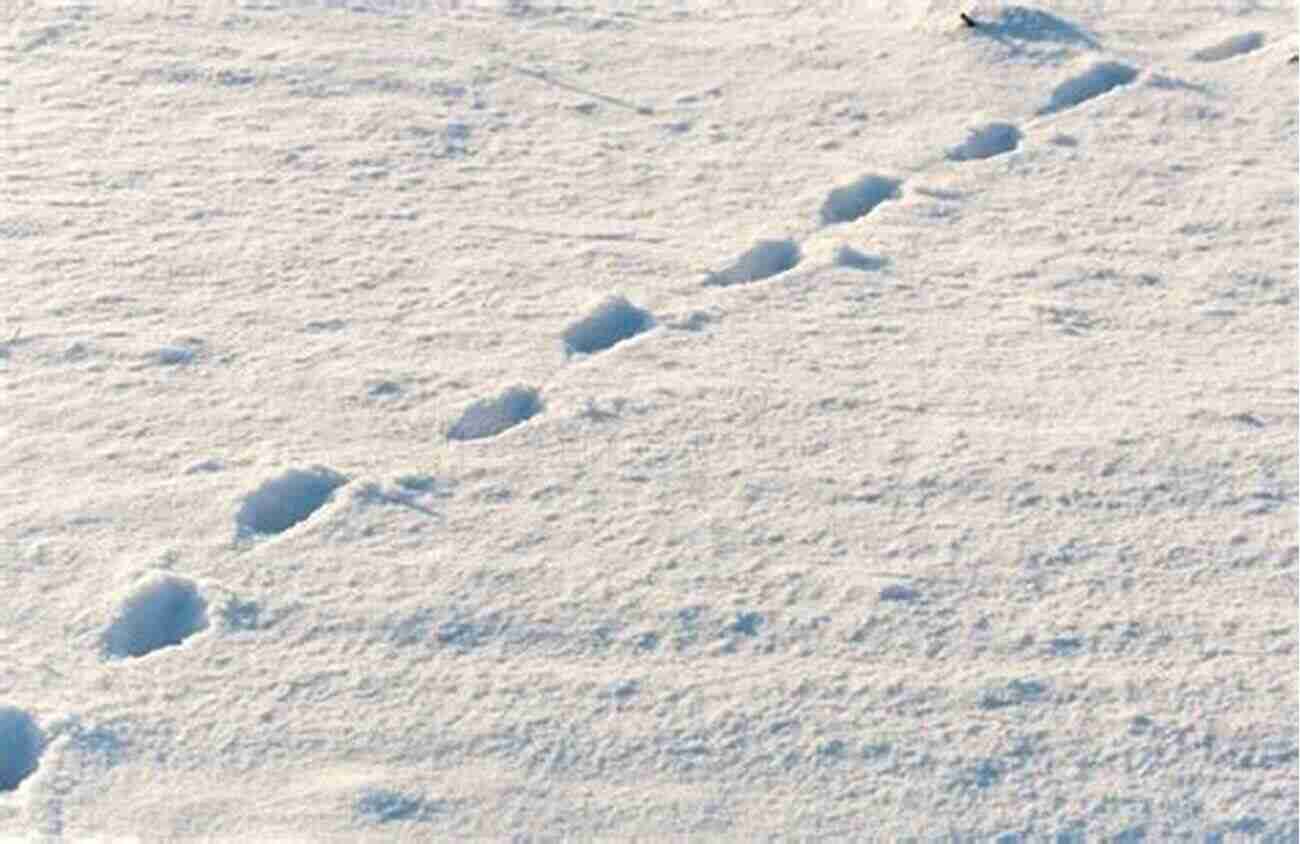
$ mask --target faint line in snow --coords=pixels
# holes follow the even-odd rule
[[[667,242],[667,238],[657,237],[643,237],[631,232],[594,232],[586,233],[539,229],[501,224],[471,223],[467,227],[566,239],[653,243],[658,244]]]
[[[597,99],[607,103],[634,111],[639,114],[650,115],[655,113],[652,107],[638,104],[619,98],[599,93],[574,84],[555,79],[545,71],[539,71],[510,64],[506,64],[509,68],[522,75],[531,77],[550,85]]]

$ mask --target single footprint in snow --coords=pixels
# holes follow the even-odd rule
[[[39,759],[46,745],[45,737],[30,714],[24,710],[11,706],[0,706],[0,792],[13,791],[38,768]]]
[[[471,440],[495,436],[531,418],[542,411],[543,406],[538,390],[530,387],[516,386],[508,389],[497,396],[475,402],[467,407],[447,432],[448,440]]]
[[[794,241],[787,239],[780,240],[761,240],[748,250],[740,255],[731,266],[719,272],[709,272],[704,284],[708,286],[727,286],[765,279],[794,268],[801,259],[800,249]]]
[[[267,481],[245,497],[235,518],[240,535],[282,533],[310,516],[327,502],[334,491],[348,481],[347,477],[326,467],[317,466],[307,470],[290,469],[277,477]]]
[[[207,603],[194,582],[186,578],[165,572],[154,572],[133,587],[122,599],[116,617],[104,634],[102,643],[105,654],[114,659],[144,656],[158,649],[181,644],[187,637],[208,628]]]
[[[965,141],[947,150],[947,159],[955,161],[970,161],[990,158],[1016,149],[1022,137],[1020,130],[1013,124],[1002,122],[993,122],[971,129]]]
[[[1193,52],[1190,56],[1191,60],[1201,62],[1220,62],[1256,50],[1263,46],[1265,39],[1262,32],[1253,31],[1232,36],[1212,45]]]
[[[822,224],[830,224],[854,221],[867,214],[883,202],[900,196],[900,181],[882,176],[867,175],[849,184],[832,189],[828,194],[822,206],[820,213]]]
[[[1076,106],[1134,81],[1138,75],[1138,70],[1119,62],[1108,61],[1097,63],[1084,72],[1066,80],[1054,89],[1048,104],[1038,111],[1038,115],[1044,115],[1054,113]]]
[[[999,40],[1064,44],[1096,49],[1101,46],[1094,36],[1066,20],[1039,9],[1019,6],[1009,6],[1001,11],[999,17],[993,20],[975,22],[978,31]]]
[[[648,330],[655,323],[649,312],[634,305],[621,295],[613,295],[600,302],[584,317],[569,325],[561,336],[567,354],[590,354],[607,349],[620,342]]]

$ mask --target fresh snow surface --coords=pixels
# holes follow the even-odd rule
[[[1297,95],[1295,7],[1272,0],[1062,0],[1037,6],[825,0],[15,0],[0,18],[0,841],[1211,841],[1297,840]]]

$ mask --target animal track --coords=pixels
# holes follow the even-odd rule
[[[615,295],[607,298],[598,305],[585,317],[571,324],[565,331],[562,338],[567,352],[589,354],[607,349],[620,342],[648,330],[654,322],[650,313],[632,304],[623,296]]]
[[[968,138],[962,143],[948,150],[947,154],[948,160],[963,161],[986,159],[1016,149],[1022,137],[1020,130],[1013,124],[1002,122],[993,122],[970,130]]]
[[[781,240],[761,240],[748,250],[740,255],[731,266],[717,273],[710,272],[704,284],[708,286],[727,286],[765,279],[795,267],[801,258],[800,249],[794,241],[787,239]]]
[[[241,534],[279,534],[306,519],[327,502],[334,491],[347,482],[348,478],[326,467],[316,466],[309,470],[290,470],[266,482],[246,497],[236,516],[236,523]]]
[[[1059,327],[1063,333],[1074,336],[1083,335],[1097,324],[1097,320],[1089,314],[1086,310],[1074,307],[1039,306],[1035,307],[1042,318]]]
[[[866,271],[873,271],[882,269],[887,263],[886,259],[861,252],[850,246],[842,244],[835,253],[835,265]]]
[[[467,407],[458,420],[448,431],[447,438],[453,440],[470,440],[495,436],[531,418],[541,411],[543,407],[538,390],[530,387],[516,386],[506,390],[497,397],[479,400]]]
[[[850,184],[832,189],[827,196],[821,208],[821,219],[824,224],[830,224],[854,221],[867,214],[883,201],[900,197],[899,187],[901,183],[897,180],[873,175],[867,175]]]
[[[1190,56],[1191,60],[1201,62],[1218,62],[1236,57],[1258,49],[1263,46],[1265,40],[1262,32],[1254,31],[1236,35],[1212,45],[1193,52]]]
[[[1137,70],[1122,63],[1110,61],[1095,64],[1085,72],[1064,81],[1053,91],[1049,103],[1037,113],[1041,115],[1049,114],[1073,107],[1106,93],[1118,87],[1131,83],[1139,75]]]
[[[160,348],[151,355],[152,360],[162,366],[180,366],[193,362],[196,355],[193,349],[178,345],[168,345]]]
[[[16,790],[23,781],[35,771],[45,745],[45,738],[30,714],[20,708],[9,706],[0,706],[0,792]]]
[[[997,38],[1036,42],[1051,42],[1076,45],[1094,49],[1100,46],[1094,37],[1073,24],[1051,14],[1037,9],[1015,6],[1004,8],[997,20],[981,24],[980,30]]]
[[[103,643],[105,653],[111,658],[141,657],[161,648],[177,645],[190,636],[207,628],[207,603],[192,580],[163,572],[155,572],[132,589],[120,606],[117,616],[104,634]]]
[[[374,823],[385,823],[397,821],[427,820],[430,815],[434,813],[434,807],[426,804],[424,800],[396,790],[384,788],[368,788],[363,790],[356,804],[357,814],[365,820]]]
[[[885,587],[879,592],[879,600],[886,601],[906,603],[917,601],[920,597],[919,591],[912,587],[904,584],[892,584]]]
[[[649,329],[656,323],[650,313],[613,293],[564,329],[560,337],[566,354],[596,354]],[[538,387],[514,386],[496,396],[472,402],[446,431],[448,440],[473,440],[493,437],[532,418],[544,409]],[[997,21],[975,24],[974,31],[999,41],[1035,42],[1095,49],[1101,46],[1092,35],[1061,19],[1040,10],[1014,6],[1003,11]],[[803,256],[800,245],[792,239],[760,239],[721,271],[707,271],[703,286],[725,287],[763,280],[797,267]],[[902,180],[871,174],[829,190],[818,212],[822,226],[857,221],[885,202],[901,198]],[[1117,61],[1102,61],[1058,84],[1038,116],[1061,112],[1135,81],[1139,70]],[[965,162],[987,159],[1018,149],[1024,135],[1019,125],[997,120],[973,127],[964,141],[946,149],[940,161]],[[333,491],[328,480],[314,489],[311,506],[285,505],[285,514],[264,519],[250,514],[240,519],[241,526],[260,532],[277,532],[308,516]],[[1097,323],[1085,310],[1066,307],[1039,307],[1039,314],[1066,334],[1083,335]],[[889,259],[866,254],[844,243],[834,252],[833,265],[867,271],[883,269]],[[1250,33],[1201,52],[1200,56],[1215,56],[1258,47]],[[696,331],[713,320],[706,313],[696,311],[686,319],[668,318],[669,329]],[[475,638],[472,628],[454,624],[439,634],[440,641],[461,642]],[[918,597],[908,587],[883,591],[881,600],[907,602]],[[340,330],[345,323],[338,321],[308,323],[308,331]],[[1047,142],[1059,146],[1076,146],[1076,139],[1058,134]],[[372,389],[371,395],[396,394],[395,385],[382,384]],[[285,496],[267,489],[254,495],[275,501]],[[929,191],[929,195],[960,200],[960,195]],[[591,405],[588,418],[606,418]],[[244,511],[257,509],[249,498]]]

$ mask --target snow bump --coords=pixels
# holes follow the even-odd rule
[[[1004,122],[991,122],[975,128],[971,129],[966,140],[960,144],[947,150],[947,159],[960,162],[990,158],[1016,149],[1022,137],[1019,128],[1013,124]]]
[[[800,249],[794,241],[787,239],[779,240],[761,240],[748,250],[740,255],[731,266],[719,272],[710,272],[704,283],[707,286],[728,286],[762,280],[794,268],[801,259]]]
[[[14,706],[0,706],[0,792],[13,791],[36,770],[45,744],[44,736],[29,713]]]
[[[569,325],[561,336],[567,353],[588,354],[604,350],[647,330],[655,323],[649,312],[634,305],[621,295],[613,295],[600,302],[588,315]]]
[[[262,484],[258,489],[246,496],[235,518],[241,534],[279,534],[305,520],[328,501],[333,492],[348,481],[347,477],[326,467],[317,466],[307,470],[292,469]]]
[[[854,221],[865,215],[886,200],[899,198],[901,181],[875,175],[867,175],[850,184],[834,188],[828,193],[820,212],[822,224],[830,224]]]
[[[130,591],[120,605],[117,616],[104,634],[104,650],[110,658],[140,657],[162,648],[178,645],[190,636],[207,628],[207,603],[192,580],[169,573],[157,572],[148,576]]]
[[[452,425],[447,434],[449,440],[471,440],[495,436],[535,416],[543,407],[539,393],[535,388],[516,386],[507,389],[498,396],[480,400],[468,406],[457,421]]]
[[[1049,114],[1073,107],[1104,94],[1114,89],[1131,83],[1139,75],[1137,70],[1120,62],[1108,61],[1096,63],[1086,71],[1063,82],[1054,89],[1048,105],[1040,110],[1038,114]]]

